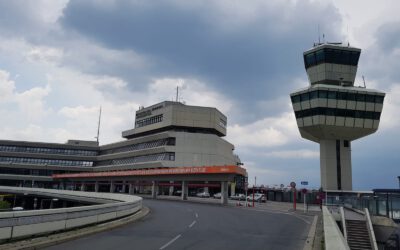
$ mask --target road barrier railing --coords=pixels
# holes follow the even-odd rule
[[[55,198],[61,197],[73,200],[78,200],[87,199],[100,204],[63,208],[6,212],[0,212],[0,241],[4,241],[13,239],[20,238],[66,230],[116,219],[134,214],[142,209],[142,198],[135,196],[123,194],[86,192],[48,189],[8,187],[0,186],[0,192],[16,194],[45,196]]]

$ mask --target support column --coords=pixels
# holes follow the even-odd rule
[[[110,193],[114,193],[115,190],[114,181],[111,181],[110,184]]]
[[[228,182],[226,181],[222,181],[221,184],[221,204],[223,205],[227,205],[228,203]]]
[[[129,183],[129,194],[133,195],[134,193],[134,185],[131,183]]]
[[[209,193],[209,187],[204,187],[203,191]],[[208,181],[203,182],[206,184],[208,184]]]
[[[169,189],[169,196],[172,196],[174,191],[174,186],[170,186]],[[174,182],[175,181],[170,181],[170,184],[173,184]]]
[[[152,183],[152,198],[155,199],[157,198],[158,188],[157,183],[158,182],[154,181]]]
[[[85,191],[85,184],[83,181],[81,184],[80,191]]]
[[[352,190],[352,177],[351,154],[351,142],[343,140],[320,140],[320,155],[321,177],[321,185],[324,190]]]
[[[187,200],[188,194],[188,185],[187,181],[182,181],[182,195],[181,193],[182,200]]]
[[[97,181],[95,181],[95,189],[94,187],[95,191],[95,192],[99,192],[99,182]]]
[[[235,194],[236,183],[234,182],[233,181],[230,185],[231,189],[231,196],[234,196]]]
[[[122,193],[125,193],[126,189],[126,185],[125,181],[123,181],[122,186]]]

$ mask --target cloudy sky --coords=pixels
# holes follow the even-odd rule
[[[228,116],[228,140],[236,144],[236,150],[249,172],[250,184],[257,175],[257,184],[276,185],[307,180],[313,188],[320,186],[319,167],[319,145],[300,138],[290,102],[289,93],[308,84],[301,53],[318,40],[318,28],[327,41],[342,41],[363,49],[355,85],[361,85],[361,75],[365,76],[367,87],[380,89],[387,93],[380,127],[377,133],[354,142],[352,146],[353,181],[354,189],[389,188],[398,187],[397,177],[400,173],[400,30],[399,1],[374,1],[259,0],[243,1],[170,0],[160,1],[136,0],[129,1],[103,0],[74,1],[60,0],[10,1],[0,0],[0,139],[63,142],[69,139],[93,140],[96,133],[99,106],[104,107],[100,143],[104,144],[120,140],[121,131],[134,127],[134,113],[139,107],[174,98],[176,85],[181,88],[181,100],[190,105],[215,106]]]

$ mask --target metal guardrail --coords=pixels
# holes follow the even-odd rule
[[[135,196],[122,194],[108,193],[100,193],[46,189],[7,187],[0,186],[0,192],[46,196],[68,196],[69,199],[81,199],[86,197],[91,199],[108,200],[109,203],[92,205],[86,206],[63,208],[40,210],[34,210],[7,212],[0,212],[0,241],[26,237],[34,235],[43,234],[57,231],[68,230],[74,228],[102,222],[115,219],[133,214],[142,209],[142,198]]]

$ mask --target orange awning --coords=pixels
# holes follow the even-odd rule
[[[143,176],[166,175],[185,175],[208,174],[237,174],[247,176],[247,173],[245,169],[234,165],[228,166],[215,166],[193,167],[181,167],[167,168],[157,169],[135,170],[115,171],[93,172],[76,173],[68,174],[56,174],[52,175],[53,179],[72,178],[84,178],[107,177],[130,176]]]

